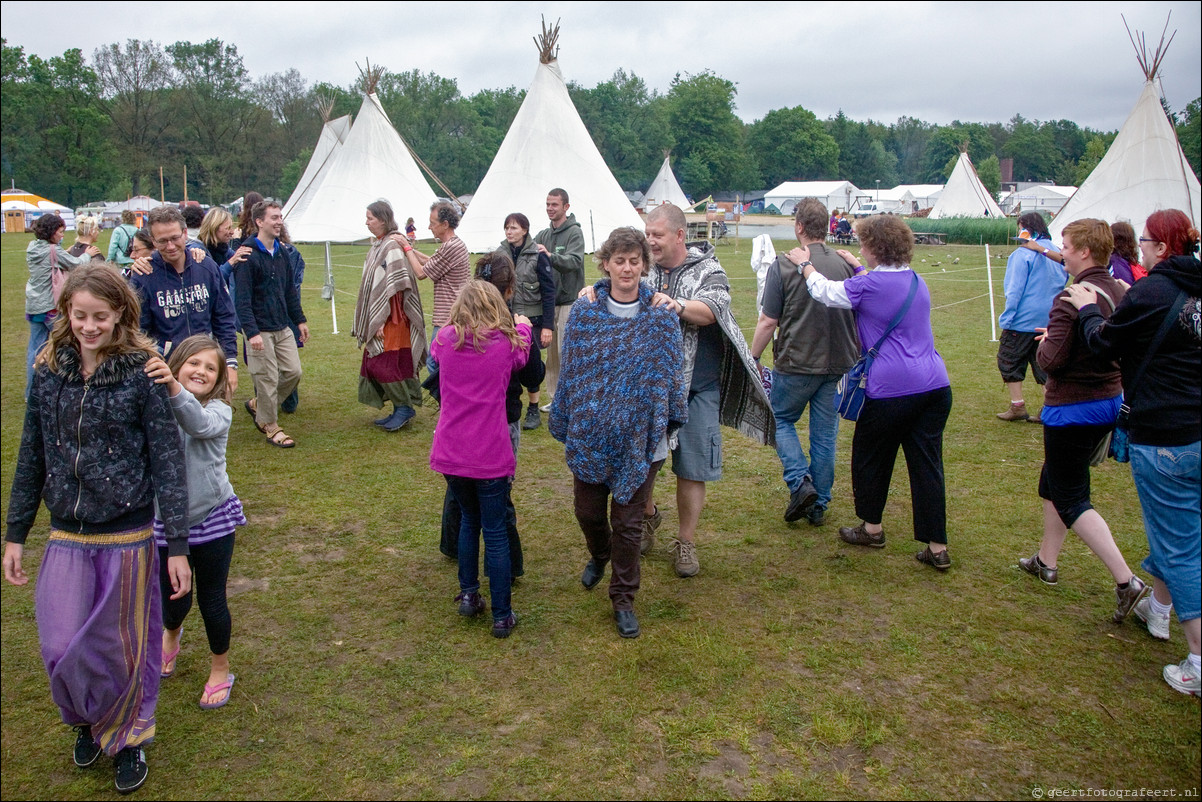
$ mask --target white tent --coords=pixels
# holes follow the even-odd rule
[[[345,140],[351,128],[351,118],[349,114],[339,118],[325,122],[314,150],[306,168],[297,185],[282,210],[286,217],[295,211],[298,216],[302,215],[313,196],[313,191],[321,182],[334,160],[334,156]]]
[[[503,221],[510,212],[523,212],[532,222],[532,233],[545,227],[545,201],[550,188],[563,188],[569,195],[570,210],[583,231],[586,252],[593,252],[615,228],[630,226],[643,230],[642,220],[613,176],[579,116],[571,100],[555,57],[544,50],[528,92],[457,230],[471,252],[479,253],[494,249],[503,238]]]
[[[1200,184],[1184,155],[1175,132],[1164,111],[1153,81],[1148,80],[1134,107],[1105,156],[1073,196],[1063,207],[1050,227],[1053,238],[1058,242],[1064,226],[1075,219],[1096,218],[1112,223],[1121,220],[1129,221],[1138,232],[1149,215],[1156,210],[1176,208],[1186,213],[1197,229],[1200,224]]]
[[[895,192],[905,192],[909,194],[917,205],[917,210],[932,208],[942,193],[945,185],[941,184],[915,184],[911,185],[899,185],[890,191]]]
[[[366,206],[383,198],[390,203],[399,222],[411,216],[418,220],[425,220],[436,197],[421,174],[407,146],[393,126],[374,93],[368,93],[341,146],[336,148],[322,176],[309,187],[304,209],[299,201],[285,218],[293,240],[308,242],[350,242],[368,239],[369,234],[364,224]]]
[[[665,155],[661,168],[645,193],[639,208],[649,211],[657,206],[667,203],[673,204],[683,210],[688,210],[691,206],[690,202],[680,186],[671,168],[669,156]]]
[[[967,154],[962,151],[942,193],[932,209],[929,218],[934,219],[953,217],[983,218],[987,217],[1000,218],[1005,216],[992,194],[983,186]]]
[[[840,210],[847,211],[857,199],[869,200],[873,197],[872,193],[860,190],[848,181],[817,181],[797,182],[783,182],[764,196],[764,206],[774,205],[781,215],[793,215],[797,204],[803,199],[809,197],[817,198],[825,205],[828,211]]]
[[[1017,211],[1025,212],[1036,211],[1057,214],[1077,190],[1076,186],[1061,186],[1046,184],[1026,185],[1004,195],[999,204],[1007,214],[1013,214]]]

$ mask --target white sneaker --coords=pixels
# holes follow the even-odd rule
[[[1179,664],[1165,666],[1163,670],[1163,677],[1170,686],[1179,692],[1190,695],[1198,696],[1202,687],[1202,680],[1199,675],[1191,666],[1188,656]]]
[[[551,410],[551,402],[547,402],[547,403],[539,407],[540,412],[549,413]]]
[[[1170,614],[1158,615],[1152,610],[1151,603],[1152,595],[1148,594],[1139,600],[1133,609],[1136,616],[1147,625],[1148,632],[1155,638],[1162,640],[1168,640],[1170,636],[1169,622]]]

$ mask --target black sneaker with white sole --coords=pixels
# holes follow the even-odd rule
[[[118,793],[127,794],[138,789],[145,781],[148,775],[148,768],[145,758],[145,754],[141,747],[131,746],[120,750],[115,759],[115,786]]]
[[[84,768],[92,766],[100,756],[102,750],[93,738],[90,726],[84,725],[73,727],[77,734],[73,752],[74,763],[77,767]]]

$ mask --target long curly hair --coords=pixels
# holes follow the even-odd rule
[[[137,296],[121,275],[117,266],[109,262],[92,262],[76,268],[69,273],[57,305],[57,314],[46,344],[37,357],[37,364],[44,364],[53,372],[59,372],[57,353],[61,347],[71,347],[78,353],[80,349],[71,327],[71,301],[76,293],[85,291],[112,308],[117,315],[111,342],[98,354],[101,361],[110,357],[140,351],[153,355],[158,354],[154,342],[139,329],[140,305]]]
[[[470,334],[473,346],[478,351],[483,352],[493,332],[499,331],[507,338],[514,349],[519,348],[521,343],[508,308],[498,289],[490,282],[480,279],[473,279],[465,285],[450,310],[448,324],[454,327],[456,334],[455,350],[461,349]]]

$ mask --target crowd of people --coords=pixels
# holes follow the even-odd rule
[[[676,531],[669,548],[679,578],[702,570],[696,537],[709,483],[722,480],[722,425],[777,450],[788,495],[783,519],[823,527],[831,507],[842,378],[867,354],[870,358],[852,440],[851,481],[858,524],[840,527],[837,536],[854,547],[885,548],[884,513],[899,449],[908,469],[917,562],[943,573],[950,568],[942,436],[952,408],[951,382],[931,329],[931,292],[911,266],[915,238],[902,218],[886,214],[855,221],[861,256],[825,244],[833,219],[816,199],[798,203],[794,218],[797,247],[779,256],[767,273],[755,334],[748,344],[732,312],[729,280],[711,245],[688,243],[684,212],[666,204],[647,214],[644,231],[617,228],[594,252],[601,280],[586,284],[584,239],[565,190],[554,187],[545,200],[549,226],[536,234],[522,211],[506,216],[499,247],[471,264],[454,205],[434,203],[427,224],[438,246],[431,256],[417,249],[413,218],[402,228],[387,200],[364,209],[369,238],[351,332],[361,350],[358,401],[388,412],[374,424],[395,433],[416,419],[425,389],[439,404],[428,464],[446,483],[440,549],[458,563],[457,613],[468,618],[491,612],[493,637],[507,638],[519,624],[511,583],[525,571],[512,486],[522,432],[547,424],[573,477],[574,512],[589,556],[579,580],[590,591],[610,572],[609,597],[618,636],[639,637],[640,556],[651,551],[665,519],[655,501],[656,478],[669,460],[676,479]],[[175,674],[185,620],[195,597],[205,628],[212,666],[198,704],[215,710],[232,697],[231,617],[225,591],[237,528],[248,522],[225,468],[240,363],[251,375],[253,394],[243,405],[270,446],[293,448],[278,415],[297,409],[301,348],[310,336],[299,293],[305,264],[290,241],[279,202],[249,192],[239,220],[217,207],[197,221],[166,205],[150,212],[144,230],[122,221],[103,260],[95,220],[81,219],[75,248],[61,247],[66,225],[54,214],[38,219],[27,253],[26,315],[30,326],[25,422],[11,496],[3,564],[8,582],[26,584],[22,549],[43,501],[52,519],[36,593],[37,622],[53,698],[76,735],[73,761],[82,768],[112,754],[118,791],[134,791],[148,776],[143,745],[153,738],[159,681]],[[1046,460],[1034,485],[1043,505],[1044,539],[1019,568],[1048,584],[1058,583],[1058,556],[1070,528],[1102,559],[1116,581],[1116,623],[1135,612],[1155,638],[1167,639],[1174,608],[1190,652],[1162,676],[1178,692],[1199,694],[1200,615],[1200,333],[1198,235],[1185,214],[1171,209],[1149,217],[1133,253],[1134,232],[1096,220],[1072,221],[1057,252],[1040,215],[1023,215],[1024,241],[1008,262],[998,366],[1012,401],[1002,421],[1033,421],[1021,394],[1028,364],[1045,391],[1041,413]],[[1089,470],[1109,449],[1119,458],[1128,453],[1148,533],[1147,584],[1131,570],[1090,496]],[[433,284],[432,327],[427,331],[421,281]],[[796,428],[808,406],[808,456]],[[481,539],[489,600],[481,593]],[[759,363],[771,344],[772,371]]]

